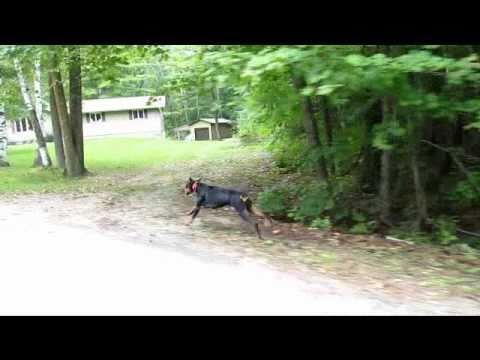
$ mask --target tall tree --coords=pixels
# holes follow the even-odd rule
[[[84,144],[83,125],[82,102],[82,78],[81,61],[80,48],[77,46],[71,46],[69,49],[69,99],[70,119],[72,126],[74,143],[80,167],[82,170],[82,174],[86,172],[84,157]]]
[[[84,168],[82,167],[75,143],[75,136],[74,132],[75,126],[72,122],[69,114],[61,76],[58,59],[56,52],[54,50],[50,52],[49,67],[49,75],[51,79],[56,108],[62,136],[62,140],[65,157],[65,175],[69,177],[78,177],[84,175]]]
[[[321,106],[323,111],[323,115],[324,125],[326,137],[326,144],[331,151],[333,148],[333,118],[331,106],[329,100],[327,96],[321,96]],[[336,171],[335,166],[335,161],[332,159],[330,162],[330,173],[334,176]]]
[[[48,75],[49,93],[52,126],[56,157],[57,161],[57,166],[61,169],[65,169],[65,154],[63,144],[63,138],[60,125],[58,113],[58,109],[56,104],[54,91],[53,86],[53,81],[51,71]]]
[[[322,180],[328,180],[328,172],[325,158],[321,152],[323,150],[321,141],[319,136],[318,127],[314,114],[313,105],[311,100],[308,96],[303,96],[302,91],[305,86],[305,81],[302,77],[297,75],[293,78],[294,85],[300,96],[300,102],[303,118],[304,127],[308,143],[314,151],[319,152],[318,159],[317,168],[319,175]]]
[[[379,194],[380,208],[380,220],[382,224],[391,226],[391,171],[392,165],[391,160],[392,152],[390,148],[386,148],[382,150],[381,161],[380,186]],[[394,119],[396,115],[394,100],[388,97],[384,97],[382,105],[383,124],[388,126]]]

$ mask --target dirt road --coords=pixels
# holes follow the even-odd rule
[[[480,303],[463,299],[452,299],[448,301],[406,301],[387,294],[367,292],[359,286],[353,286],[323,274],[313,275],[273,266],[258,259],[243,255],[209,242],[208,238],[161,213],[150,210],[150,218],[133,206],[105,206],[111,199],[105,193],[90,196],[52,195],[24,196],[0,202],[0,290],[0,315],[44,314],[49,315],[321,315],[383,315],[480,314]],[[224,236],[232,234],[225,229]],[[200,220],[199,228],[206,225]],[[156,225],[154,231],[148,223]],[[216,237],[223,231],[217,229]]]

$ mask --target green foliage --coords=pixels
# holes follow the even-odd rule
[[[259,194],[258,200],[261,208],[274,216],[281,218],[288,218],[295,221],[299,221],[314,227],[325,229],[331,226],[331,221],[326,214],[335,207],[334,198],[330,195],[326,185],[313,182],[307,180],[296,183],[288,184],[277,184],[274,188],[268,189]]]
[[[458,202],[466,206],[471,206],[480,205],[480,197],[472,185],[470,181],[466,180],[463,180],[458,182],[454,190],[450,195],[450,199]],[[478,188],[480,188],[480,171],[471,173],[471,181],[475,182]]]
[[[361,222],[356,224],[350,229],[350,233],[355,234],[367,234],[371,233],[371,231],[366,223]]]
[[[288,187],[278,187],[274,189],[267,190],[259,194],[258,201],[260,207],[265,211],[273,216],[283,217],[287,214],[289,205],[289,191]]]
[[[327,217],[323,217],[325,218],[318,218],[312,221],[311,226],[314,228],[324,230],[330,230],[330,229],[332,225],[330,219]]]
[[[394,148],[394,144],[400,140],[404,137],[406,133],[406,129],[400,126],[401,125],[397,122],[387,124],[383,123],[375,126],[374,133],[373,146],[381,150],[390,150]]]
[[[320,218],[326,211],[331,210],[334,206],[334,201],[327,188],[326,184],[321,183],[317,184],[311,184],[297,188],[298,200],[295,206],[290,210],[289,216],[296,221],[300,221],[306,223],[310,223],[314,220]]]
[[[372,222],[368,222],[369,220],[368,215],[355,209],[353,210],[348,209],[347,212],[348,216],[345,216],[342,220],[348,223],[353,223],[354,225],[350,227],[349,232],[353,234],[370,234],[372,231]]]
[[[434,241],[442,245],[449,245],[454,242],[458,241],[458,237],[456,235],[456,223],[451,219],[447,217],[441,217],[436,219],[434,223],[435,230],[433,235]]]

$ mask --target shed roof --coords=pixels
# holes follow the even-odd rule
[[[196,124],[197,122],[202,121],[208,122],[212,124],[215,124],[215,119],[213,118],[201,118],[201,119],[193,124],[192,125]],[[220,118],[218,119],[218,123],[225,123],[229,124],[233,123],[233,121],[228,119]]]
[[[203,121],[211,124],[215,124],[215,119],[213,118],[201,118],[201,119],[190,124],[185,125],[175,128],[174,127],[174,131],[184,131],[188,130],[193,126]],[[233,121],[228,119],[220,118],[218,120],[219,125],[220,124],[232,124],[235,122]]]
[[[83,113],[99,112],[118,111],[142,109],[159,108],[165,107],[165,96],[140,96],[138,97],[122,97],[99,99],[84,100],[82,103],[82,109]]]

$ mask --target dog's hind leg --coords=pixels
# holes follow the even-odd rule
[[[192,208],[192,210],[187,213],[187,215],[191,215],[196,211],[197,207],[198,206],[196,206]]]
[[[252,214],[253,215],[260,217],[264,219],[264,226],[269,227],[273,227],[273,223],[271,219],[268,215],[265,214],[257,208],[250,202],[246,204],[248,212]]]
[[[259,239],[263,240],[262,236],[260,232],[259,226],[257,222],[249,216],[249,212],[245,209],[242,210],[236,209],[239,215],[243,220],[247,222],[253,226],[256,232]]]

